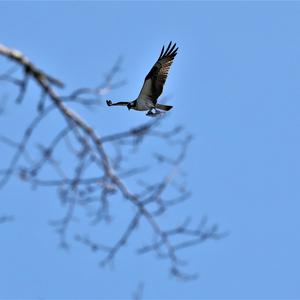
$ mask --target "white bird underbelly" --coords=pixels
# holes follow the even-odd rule
[[[137,103],[136,107],[133,108],[133,109],[141,111],[146,111],[151,109],[155,107],[152,101],[153,100],[147,99],[137,99]]]

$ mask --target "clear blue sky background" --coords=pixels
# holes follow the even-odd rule
[[[185,164],[190,189],[194,193],[184,208],[197,219],[204,213],[232,234],[220,242],[210,242],[184,252],[185,257],[189,258],[191,270],[197,270],[200,276],[197,281],[183,283],[169,277],[165,265],[150,255],[138,258],[126,249],[120,254],[113,270],[98,268],[98,255],[93,255],[85,248],[77,244],[68,252],[57,249],[57,238],[47,221],[62,214],[55,195],[41,190],[34,192],[26,185],[15,179],[1,192],[1,212],[12,213],[16,218],[15,222],[0,226],[0,298],[128,298],[141,280],[145,283],[145,298],[240,298],[300,298],[300,234],[299,201],[300,157],[300,3],[294,2],[167,2],[159,3],[117,2],[109,3],[93,2],[43,3],[0,2],[0,41],[8,46],[20,49],[42,68],[62,79],[69,88],[96,84],[120,54],[124,57],[122,76],[128,79],[127,85],[109,95],[114,99],[130,99],[137,95],[144,77],[159,53],[161,46],[172,40],[177,42],[180,48],[164,92],[170,96],[175,107],[167,121],[173,124],[183,124],[195,137]],[[22,127],[14,121],[27,111],[11,105],[0,123],[2,128],[9,117],[16,124],[5,129],[7,135],[20,136]],[[122,126],[129,126],[131,117],[137,122],[144,120],[145,115],[116,109],[113,113]],[[102,115],[98,127],[111,123],[111,114]]]

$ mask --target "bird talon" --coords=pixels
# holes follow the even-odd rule
[[[149,116],[155,115],[157,112],[158,111],[154,108],[151,108],[147,113],[146,115]],[[154,113],[153,111],[154,109]]]
[[[163,116],[164,114],[165,113],[155,109],[155,112],[152,112],[152,110],[148,111],[146,115],[146,116],[155,117]]]
[[[152,110],[149,110],[146,114],[146,116],[153,116],[155,113],[152,112]]]

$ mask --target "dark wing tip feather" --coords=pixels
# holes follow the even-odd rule
[[[166,56],[170,55],[176,46],[176,43],[174,43],[174,44],[169,50],[166,54]]]
[[[174,58],[177,54],[177,50],[180,48],[178,47],[173,51],[172,55],[174,55]]]
[[[167,48],[164,54],[164,56],[167,54],[172,44],[172,41],[169,42],[171,43],[169,43]]]
[[[159,59],[169,56],[171,56],[173,58],[175,57],[177,53],[178,48],[179,47],[175,48],[176,47],[176,43],[175,42],[172,46],[172,40],[168,45],[166,49],[165,49],[163,45],[163,47],[160,54]]]
[[[164,46],[163,46],[160,54],[159,59],[161,58],[164,52]]]

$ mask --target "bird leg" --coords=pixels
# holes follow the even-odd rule
[[[145,114],[148,116],[152,116],[156,114],[157,112],[158,111],[154,108],[152,108]],[[155,112],[151,111],[154,109]]]
[[[160,111],[155,108],[151,108],[147,113],[146,116],[156,117],[157,116],[164,114],[164,113]],[[154,112],[152,111],[153,109],[154,111]]]

